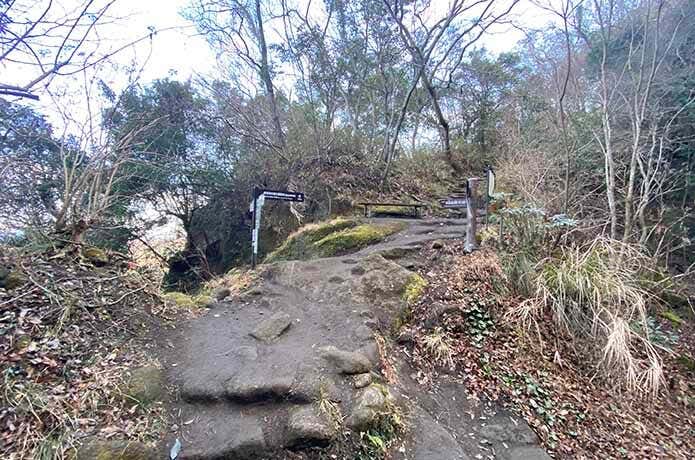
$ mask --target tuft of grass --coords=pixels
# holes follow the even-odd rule
[[[259,274],[259,270],[249,270],[242,268],[234,268],[223,275],[212,279],[205,283],[201,292],[206,295],[213,293],[216,289],[223,288],[228,288],[230,291],[230,295],[237,295],[247,290],[258,282]]]
[[[316,404],[320,413],[323,414],[337,432],[339,431],[343,423],[343,417],[339,405],[331,399],[328,391],[325,385],[321,384],[319,388],[319,395]]]
[[[446,366],[450,369],[454,367],[454,361],[455,341],[440,327],[436,327],[433,331],[422,338],[424,348],[433,358],[435,362]]]
[[[637,389],[655,394],[664,383],[662,362],[651,337],[647,314],[647,308],[651,295],[640,283],[643,272],[648,269],[650,261],[635,248],[617,241],[604,238],[599,238],[585,246],[563,248],[559,257],[548,258],[537,264],[535,277],[529,280],[535,289],[535,294],[507,313],[507,320],[518,322],[527,328],[538,327],[537,321],[547,312],[552,317],[553,323],[576,341],[581,342],[593,353],[596,371],[622,388],[633,390]]]
[[[388,451],[399,438],[400,434],[405,430],[406,426],[405,417],[401,409],[395,402],[388,389],[384,385],[372,384],[379,388],[386,398],[386,402],[384,408],[380,412],[374,423],[365,431],[360,433],[358,443],[358,449],[356,460],[383,460],[388,458]]]

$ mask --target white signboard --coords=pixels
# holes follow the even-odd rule
[[[296,192],[272,190],[262,190],[254,189],[254,199],[251,203],[249,209],[253,219],[252,238],[252,264],[255,268],[259,245],[262,208],[266,199],[283,201],[300,202],[304,202],[304,194],[300,192]]]
[[[489,198],[493,195],[495,188],[495,174],[492,168],[488,168],[487,171],[487,194]]]

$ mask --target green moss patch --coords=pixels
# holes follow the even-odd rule
[[[665,310],[659,313],[659,315],[663,318],[669,321],[673,326],[678,327],[682,325],[683,321],[683,319],[676,313],[672,310]]]
[[[159,458],[156,451],[147,445],[137,441],[115,440],[103,440],[95,439],[90,441],[78,449],[73,457],[77,460],[153,460]]]
[[[329,235],[339,231],[357,226],[360,223],[354,219],[337,218],[326,222],[306,225],[288,237],[286,241],[266,258],[266,262],[271,262],[283,260],[305,260],[316,256],[315,252],[314,244]]]
[[[410,306],[414,304],[421,298],[424,293],[428,283],[423,277],[417,274],[413,274],[408,281],[404,289],[403,296],[403,300]]]
[[[678,356],[677,360],[680,365],[688,371],[691,372],[695,372],[695,361],[691,357],[684,354]]]
[[[95,247],[89,247],[82,250],[83,257],[96,266],[103,266],[108,264],[109,260],[108,256],[102,249]]]
[[[316,242],[315,245],[321,257],[326,257],[346,254],[360,249],[367,246],[378,243],[388,236],[397,232],[403,229],[406,225],[398,223],[399,224],[363,224],[353,228],[346,229],[336,233],[331,234]]]
[[[19,270],[7,270],[0,267],[0,287],[8,290],[12,290],[23,285],[23,284],[27,282],[27,277]]]
[[[190,309],[202,308],[212,303],[213,299],[212,297],[205,295],[200,295],[192,296],[179,292],[170,292],[163,295],[166,302],[172,303],[181,308]]]
[[[292,234],[285,243],[267,257],[266,262],[273,262],[283,260],[306,260],[318,257],[327,257],[347,254],[381,241],[388,236],[405,228],[405,224],[401,223],[375,224],[365,224],[353,219],[336,219],[325,223],[309,225]]]
[[[370,207],[370,211],[371,215],[390,216],[417,216],[416,208],[412,207],[404,206],[374,206]]]
[[[122,389],[124,396],[131,401],[136,401],[141,407],[146,407],[153,403],[162,399],[165,394],[164,378],[160,369],[154,366],[145,366],[131,371],[131,375]]]

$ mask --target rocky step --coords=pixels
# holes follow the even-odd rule
[[[292,450],[326,446],[336,439],[342,427],[363,432],[376,421],[392,400],[387,388],[378,384],[370,384],[365,378],[366,374],[344,377],[353,384],[354,394],[350,399],[331,403],[343,407],[339,412],[331,412],[318,402],[307,404],[296,404],[288,402],[256,405],[238,405],[230,402],[222,404],[187,404],[182,408],[181,459],[190,460],[278,458],[278,452],[288,449]],[[345,413],[345,420],[340,419],[339,413]],[[333,401],[328,396],[325,401]]]
[[[319,396],[322,386],[330,385],[328,379],[321,376],[315,371],[310,370],[304,371],[296,369],[291,370],[268,367],[262,370],[260,366],[251,368],[245,368],[229,378],[215,379],[214,375],[211,380],[203,378],[185,380],[182,385],[181,394],[183,400],[192,403],[212,403],[226,400],[242,404],[251,404],[265,402],[283,402],[306,403],[316,401]]]
[[[286,359],[282,364],[276,356],[271,362],[258,361],[229,373],[223,370],[210,374],[189,372],[184,375],[181,386],[181,396],[184,401],[191,403],[217,403],[227,401],[240,404],[273,403],[289,402],[303,404],[317,401],[322,393],[338,399],[342,397],[336,382],[346,382],[345,376],[368,373],[374,369],[379,360],[376,343],[370,339],[370,343],[354,351],[343,350],[333,346],[319,347],[307,361],[298,365]],[[357,331],[364,337],[373,334],[369,328],[365,327]]]
[[[185,412],[191,416],[181,440],[182,448],[179,458],[185,460],[241,459],[274,458],[276,453],[282,450],[310,447],[321,447],[327,445],[337,434],[336,425],[313,404],[301,405],[286,404],[269,407],[261,406],[243,410],[230,410],[229,406],[216,407],[195,405],[189,406]]]

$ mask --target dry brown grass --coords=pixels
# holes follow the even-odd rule
[[[432,332],[423,336],[422,340],[424,348],[432,357],[436,363],[447,367],[453,369],[454,365],[455,339],[440,327],[436,327]]]
[[[558,179],[561,175],[561,166],[556,155],[540,150],[522,150],[514,151],[513,156],[509,156],[498,162],[496,169],[497,182],[505,185],[505,191],[514,193],[525,203],[530,203],[548,210],[556,210],[561,207],[563,196],[563,189]],[[520,168],[521,163],[524,167]]]
[[[597,373],[612,381],[620,388],[655,394],[664,384],[662,361],[651,338],[647,321],[647,310],[653,297],[650,292],[642,287],[641,279],[650,268],[650,260],[635,248],[617,241],[604,238],[599,238],[584,246],[564,248],[560,256],[542,260],[538,265],[533,280],[535,295],[507,312],[506,317],[510,322],[517,322],[527,329],[538,330],[538,322],[548,314],[555,325],[564,333],[591,350]]]

